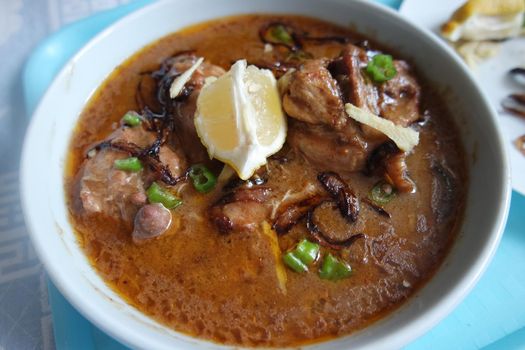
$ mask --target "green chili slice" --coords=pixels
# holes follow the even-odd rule
[[[380,181],[370,190],[369,194],[369,198],[376,204],[380,205],[384,205],[388,203],[395,197],[396,193],[395,188],[389,183],[385,181]]]
[[[127,171],[132,172],[137,172],[143,169],[143,166],[140,160],[136,157],[129,157],[131,158],[122,159],[118,159],[114,161],[114,167],[119,170]]]
[[[343,279],[349,277],[352,271],[351,267],[347,264],[339,260],[331,254],[328,254],[324,259],[322,266],[319,272],[320,278],[334,281]]]
[[[295,256],[299,258],[304,264],[309,265],[317,259],[319,255],[319,245],[315,243],[309,241],[304,238],[297,246],[294,251]]]
[[[142,121],[138,114],[134,112],[127,112],[122,119],[122,122],[126,125],[133,127],[138,125],[141,124]]]
[[[393,60],[391,55],[377,54],[367,63],[366,71],[371,78],[374,82],[381,83],[389,80],[396,76],[397,71],[394,65]]]
[[[284,263],[294,271],[299,273],[308,271],[308,269],[307,265],[303,263],[300,258],[296,255],[294,251],[290,251],[292,252],[285,253],[282,258]]]
[[[295,46],[294,39],[289,28],[285,25],[281,23],[273,23],[261,29],[261,36],[264,42],[275,44],[279,44],[291,47]]]
[[[215,186],[217,182],[216,176],[205,166],[201,164],[198,164],[191,167],[188,174],[192,181],[194,187],[197,191],[202,193],[206,193],[212,190]]]
[[[318,257],[320,249],[319,245],[311,242],[305,239],[304,239],[298,243],[294,250],[288,252],[283,255],[283,261],[293,270],[297,272],[303,272],[308,271],[308,265],[312,264]]]
[[[146,192],[148,199],[150,203],[159,203],[163,204],[166,208],[171,209],[175,208],[182,204],[182,200],[178,198],[162,187],[155,182],[153,182]]]

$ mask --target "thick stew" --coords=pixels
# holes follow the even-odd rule
[[[71,140],[66,177],[68,203],[71,220],[86,254],[105,281],[134,307],[175,330],[220,343],[253,346],[290,346],[323,340],[357,331],[395,310],[431,277],[445,257],[462,221],[467,175],[463,147],[456,127],[441,95],[418,74],[418,68],[394,52],[350,30],[314,19],[292,16],[250,15],[217,20],[188,28],[149,45],[115,69],[85,107]],[[216,82],[238,61],[271,71],[277,83],[287,141],[244,181],[233,168],[214,158],[194,122],[200,92]],[[387,131],[394,128],[411,139],[410,147]],[[383,128],[357,117],[364,114],[379,120]],[[220,100],[213,111],[229,102]]]

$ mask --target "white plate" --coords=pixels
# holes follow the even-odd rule
[[[503,111],[501,107],[501,100],[513,92],[525,92],[524,88],[513,82],[507,74],[510,69],[518,66],[525,67],[525,37],[505,41],[501,46],[499,53],[481,64],[472,71],[478,83],[500,115],[500,126],[506,140],[506,146],[510,160],[512,175],[512,188],[525,196],[525,156],[518,151],[514,144],[514,140],[525,133],[525,119],[513,115]],[[418,0],[404,0],[400,10],[401,14],[416,24],[429,29],[434,33],[438,33],[440,27],[450,16],[454,10],[463,4],[466,0],[443,0],[430,2]],[[431,5],[431,11],[428,10]]]

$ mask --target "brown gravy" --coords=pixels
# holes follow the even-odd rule
[[[228,18],[197,25],[165,37],[143,49],[116,69],[91,99],[81,116],[71,142],[66,178],[71,219],[81,244],[93,265],[107,283],[132,305],[162,323],[178,331],[221,343],[251,346],[292,346],[348,334],[364,327],[390,313],[410,297],[439,267],[456,235],[462,216],[467,177],[463,149],[455,126],[439,95],[423,82],[421,110],[430,118],[420,130],[420,143],[407,161],[411,177],[418,186],[415,194],[400,194],[384,207],[392,218],[382,216],[364,204],[353,230],[366,233],[368,238],[336,253],[353,267],[351,278],[335,282],[320,279],[316,273],[299,274],[287,269],[286,294],[279,286],[275,271],[276,262],[267,237],[260,231],[222,234],[205,218],[208,207],[220,197],[220,190],[201,195],[188,185],[177,189],[185,204],[174,210],[174,223],[165,237],[137,246],[130,239],[130,226],[101,215],[84,216],[75,207],[75,177],[85,159],[87,149],[110,134],[127,110],[138,110],[135,95],[141,72],[156,70],[163,60],[176,52],[190,50],[227,70],[236,59],[245,58],[250,62],[266,54],[258,34],[259,27],[270,21],[278,20],[318,36],[345,36],[355,41],[363,39],[349,30],[314,19],[291,16],[250,15]],[[269,161],[267,186],[280,193],[298,193],[317,180],[318,169],[313,169],[303,157],[285,150],[289,158],[284,165],[277,159]],[[453,207],[442,209],[436,193],[441,178],[431,169],[438,163],[446,167],[456,180],[454,203],[446,202]],[[379,177],[355,173],[344,176],[358,197],[365,198]],[[296,224],[288,234],[279,237],[280,250],[284,252],[309,234],[303,224]],[[344,44],[332,42],[308,46],[309,51],[316,57],[336,57]],[[331,226],[341,229],[338,221]]]

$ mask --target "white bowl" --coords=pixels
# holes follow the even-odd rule
[[[123,343],[133,347],[155,349],[193,349],[230,348],[180,334],[157,323],[127,304],[107,286],[91,266],[79,246],[68,220],[63,181],[65,156],[72,130],[83,107],[93,93],[116,66],[147,44],[167,34],[194,23],[228,15],[259,12],[301,14],[320,18],[342,25],[348,25],[396,49],[406,58],[410,58],[427,78],[447,93],[447,101],[460,127],[469,162],[470,178],[465,218],[458,237],[449,255],[434,277],[402,307],[387,317],[357,333],[304,348],[329,349],[353,348],[390,349],[401,347],[423,334],[445,317],[466,295],[476,283],[491,259],[498,245],[508,212],[510,188],[508,163],[496,121],[496,114],[475,84],[467,69],[445,45],[430,34],[410,24],[393,11],[369,2],[340,0],[213,0],[177,1],[155,3],[121,20],[97,36],[69,61],[49,88],[34,115],[26,136],[21,163],[21,190],[24,213],[34,246],[50,277],[64,296],[88,319],[103,330]]]

